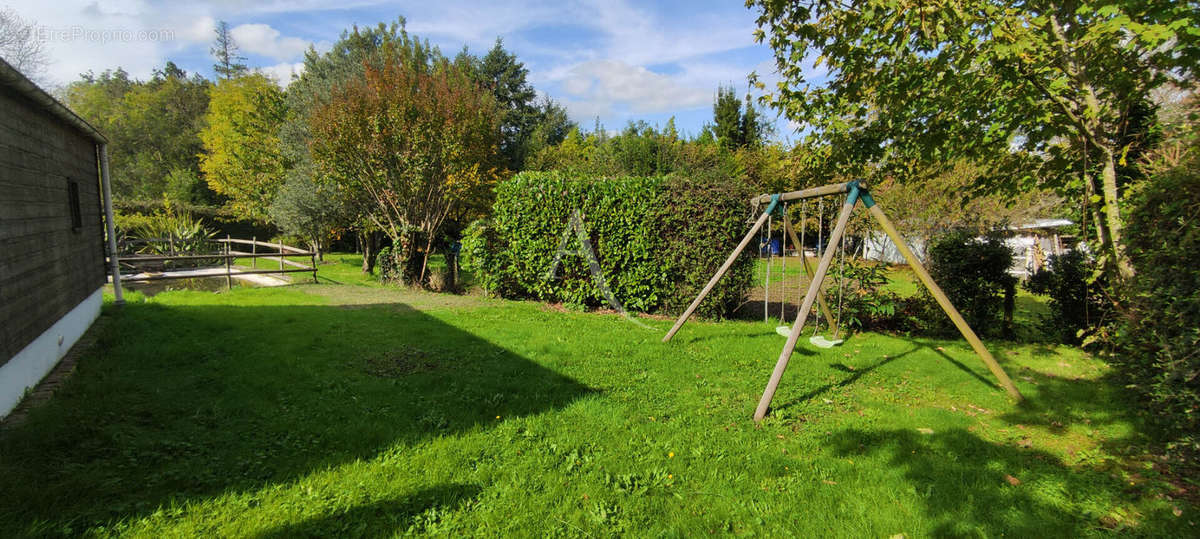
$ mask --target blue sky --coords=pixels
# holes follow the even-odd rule
[[[311,45],[322,51],[352,24],[371,25],[406,17],[409,32],[428,39],[450,56],[465,46],[478,55],[487,51],[497,37],[526,64],[535,88],[566,106],[573,119],[589,130],[597,118],[610,130],[621,129],[628,121],[639,119],[662,125],[673,115],[681,131],[694,134],[711,119],[712,98],[719,84],[733,84],[741,94],[746,91],[746,75],[755,70],[768,81],[774,80],[771,50],[752,41],[755,15],[738,0],[718,2],[695,1],[637,2],[622,0],[585,1],[445,2],[415,1],[385,2],[354,0],[337,4],[313,1],[168,0],[155,2],[140,0],[23,0],[9,4],[20,16],[43,27],[51,62],[46,79],[59,84],[73,80],[78,73],[122,67],[139,78],[171,59],[187,70],[212,75],[208,50],[215,21],[226,20],[250,65],[286,81],[302,60],[303,51]],[[786,138],[789,130],[785,121],[779,121],[779,137]]]

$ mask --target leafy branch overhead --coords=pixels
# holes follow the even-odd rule
[[[1011,162],[1015,149],[1043,156],[1065,140],[1097,153],[1101,184],[1086,176],[1080,184],[1058,186],[1102,195],[1101,237],[1105,252],[1125,276],[1132,273],[1123,256],[1116,168],[1123,151],[1116,143],[1135,110],[1156,87],[1194,77],[1200,54],[1199,33],[1194,3],[1133,1],[1092,4],[1080,2],[926,1],[870,0],[849,5],[827,1],[749,1],[760,8],[756,38],[771,44],[782,79],[764,100],[809,130],[808,143],[822,146],[829,164],[862,172],[874,164],[903,175],[924,164],[964,158],[1000,164]],[[1017,175],[1035,181],[1036,166]]]

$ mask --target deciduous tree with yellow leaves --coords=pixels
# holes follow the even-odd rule
[[[268,210],[283,181],[286,164],[280,149],[279,129],[286,114],[286,108],[283,91],[270,79],[258,73],[221,80],[212,87],[206,125],[199,135],[205,148],[199,163],[211,190],[228,198],[227,207],[245,217],[264,222],[269,221]]]

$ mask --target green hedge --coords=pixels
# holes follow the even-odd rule
[[[1127,285],[1122,315],[1116,326],[1108,359],[1120,372],[1129,386],[1145,399],[1147,407],[1172,435],[1174,449],[1188,458],[1193,469],[1200,469],[1200,226],[1197,219],[1200,214],[1200,159],[1193,158],[1172,169],[1157,175],[1132,193],[1128,206],[1129,217],[1126,232],[1127,251],[1138,273]]]
[[[524,172],[497,186],[492,219],[471,225],[464,240],[464,263],[476,272],[476,281],[487,290],[503,297],[532,298],[581,306],[601,306],[607,302],[595,283],[583,256],[564,256],[555,279],[546,278],[573,211],[580,211],[609,289],[626,309],[644,312],[679,312],[687,305],[745,233],[748,190],[734,180],[700,180],[671,177],[571,178],[556,172]],[[701,316],[720,317],[737,307],[751,283],[752,257],[744,256],[697,311]],[[568,244],[569,251],[580,247],[573,235]]]

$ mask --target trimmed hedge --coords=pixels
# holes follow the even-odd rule
[[[475,271],[476,281],[489,292],[509,298],[533,298],[579,306],[604,306],[607,300],[594,282],[585,258],[571,253],[562,258],[555,280],[547,277],[573,211],[579,210],[609,289],[626,309],[644,312],[682,312],[745,234],[748,189],[735,180],[691,180],[679,177],[574,178],[555,172],[524,172],[498,185],[492,219],[471,224],[463,241],[463,264]],[[744,255],[696,312],[702,316],[719,317],[733,311],[750,286],[753,258]],[[581,247],[572,232],[566,250],[575,252]]]

